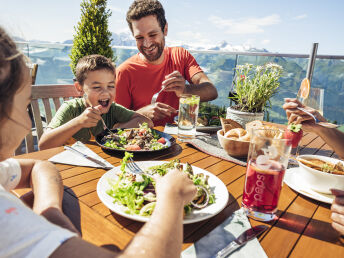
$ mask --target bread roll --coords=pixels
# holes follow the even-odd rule
[[[250,141],[250,136],[245,129],[241,128],[234,128],[236,129],[232,129],[224,134],[225,137],[230,139],[242,141]]]

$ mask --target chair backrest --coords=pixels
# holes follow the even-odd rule
[[[82,96],[80,92],[75,89],[74,85],[70,84],[71,85],[36,85],[32,86],[31,115],[33,119],[33,124],[31,132],[26,136],[24,141],[22,145],[18,147],[15,153],[17,155],[19,154],[32,152],[38,150],[38,142],[42,135],[45,127],[49,124],[52,119],[53,115],[52,107],[56,111],[60,108],[61,104],[61,99],[66,100],[73,98]]]
[[[38,64],[32,64],[32,67],[30,69],[32,81],[32,85],[34,85],[36,81],[36,79],[38,68]]]

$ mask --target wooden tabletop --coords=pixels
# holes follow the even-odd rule
[[[267,224],[270,228],[258,238],[268,257],[344,257],[344,242],[336,231],[331,227],[330,212],[330,205],[313,200],[294,191],[284,184],[282,190],[278,206],[278,219],[268,223],[264,223],[250,220],[252,225]],[[136,234],[143,224],[120,216],[112,212],[101,203],[96,192],[96,186],[99,179],[106,171],[102,169],[56,164],[62,175],[65,190],[63,210],[81,232],[84,239],[99,246],[123,249]],[[184,143],[178,143],[169,149],[153,154],[135,155],[135,160],[170,160],[178,158],[183,162],[188,162],[193,165],[209,171],[221,179],[227,187],[229,194],[229,200],[225,209],[216,216],[204,221],[184,226],[184,237],[183,250],[209,232],[222,222],[236,210],[240,208],[245,177],[246,167],[241,166],[204,153]],[[301,154],[317,154],[329,156],[335,155],[321,138],[313,134],[305,134],[301,143]],[[115,166],[119,166],[123,154],[108,154],[93,142],[88,142],[88,147]],[[26,158],[47,159],[60,152],[64,149],[61,147],[19,156],[16,158]]]

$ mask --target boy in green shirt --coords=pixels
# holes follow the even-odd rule
[[[84,94],[84,98],[77,98],[64,102],[57,112],[39,141],[39,146],[40,150],[61,146],[65,144],[71,143],[70,139],[85,141],[89,140],[104,130],[101,119],[102,117],[108,128],[123,128],[138,127],[141,123],[146,122],[151,128],[153,125],[152,121],[148,118],[133,111],[127,109],[120,105],[113,102],[115,95],[115,68],[111,60],[101,55],[90,55],[80,59],[76,67],[76,81],[74,84],[77,90]]]

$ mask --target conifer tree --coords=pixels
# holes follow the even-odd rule
[[[108,29],[108,19],[111,15],[111,11],[107,10],[107,0],[82,0],[81,5],[81,18],[76,27],[74,27],[76,34],[74,35],[73,44],[70,55],[71,61],[70,67],[75,75],[75,68],[77,63],[79,59],[87,55],[95,54],[99,54],[109,58],[115,61],[114,53],[111,47],[111,33]]]

